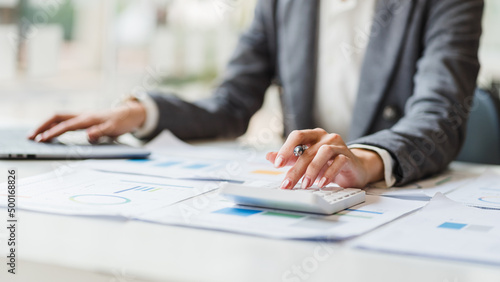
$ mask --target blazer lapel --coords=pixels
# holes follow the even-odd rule
[[[375,116],[386,91],[398,60],[408,24],[411,20],[412,11],[414,6],[412,0],[402,0],[398,1],[388,0],[378,0],[376,6],[370,38],[362,68],[357,98],[354,109],[349,138],[351,140],[367,135],[373,120],[378,117]]]
[[[279,75],[283,84],[283,88],[286,93],[282,98],[285,122],[285,134],[287,134],[292,130],[310,128],[314,126],[312,115],[313,102],[315,90],[316,75],[317,47],[317,41],[318,0],[282,0],[278,2],[277,12],[278,32],[278,52]]]

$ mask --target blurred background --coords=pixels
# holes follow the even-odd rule
[[[27,0],[0,0],[0,125],[20,124],[35,125],[56,112],[79,112],[108,108],[125,94],[135,91],[147,91],[159,89],[166,92],[174,92],[183,99],[193,100],[208,96],[219,81],[241,31],[247,27],[252,19],[256,0]],[[500,78],[500,0],[486,0],[483,35],[480,56],[482,67],[478,84],[485,88],[498,87]],[[281,134],[281,116],[277,90],[270,88],[264,108],[253,118],[249,132],[243,137],[255,145],[268,142]]]

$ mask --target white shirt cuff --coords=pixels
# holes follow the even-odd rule
[[[377,153],[381,158],[383,162],[384,166],[384,176],[385,180],[372,184],[372,185],[380,188],[384,187],[388,188],[392,187],[395,183],[396,179],[393,173],[394,160],[388,152],[387,150],[377,147],[368,145],[360,144],[354,144],[349,146],[349,149],[363,149],[373,151]]]
[[[159,119],[159,111],[158,107],[156,103],[146,92],[142,92],[132,94],[132,97],[136,98],[145,108],[146,116],[145,120],[142,126],[132,132],[135,137],[140,139],[148,136],[154,132],[158,125]]]

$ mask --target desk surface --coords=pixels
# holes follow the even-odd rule
[[[458,282],[473,281],[500,281],[500,271],[498,267],[460,262],[382,253],[353,249],[349,247],[350,242],[340,243],[323,243],[319,242],[278,240],[220,232],[161,225],[137,221],[123,221],[111,219],[54,215],[19,210],[18,249],[18,272],[15,276],[7,273],[5,265],[0,267],[0,281],[192,281],[420,281]],[[0,161],[0,171],[5,171],[10,167],[17,167],[21,178],[48,171],[60,165],[61,161]],[[500,172],[500,167],[484,166],[454,163],[451,168],[482,171],[488,167]],[[5,257],[7,252],[5,228],[0,228],[0,256]],[[6,213],[5,209],[0,209],[0,213]]]

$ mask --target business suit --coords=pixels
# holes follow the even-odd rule
[[[350,131],[349,143],[365,144],[379,147],[388,151],[396,162],[394,172],[399,185],[442,170],[454,159],[464,141],[466,121],[479,68],[477,53],[481,31],[483,0],[378,0],[360,80],[360,84]],[[180,138],[186,139],[222,136],[231,137],[243,134],[252,115],[261,107],[266,89],[273,81],[280,86],[286,134],[293,130],[316,127],[312,115],[317,64],[318,0],[260,0],[257,5],[254,20],[248,31],[241,36],[239,43],[229,64],[223,81],[211,98],[189,104],[175,97],[150,93],[160,109],[159,123],[154,135],[163,129],[169,129]]]

